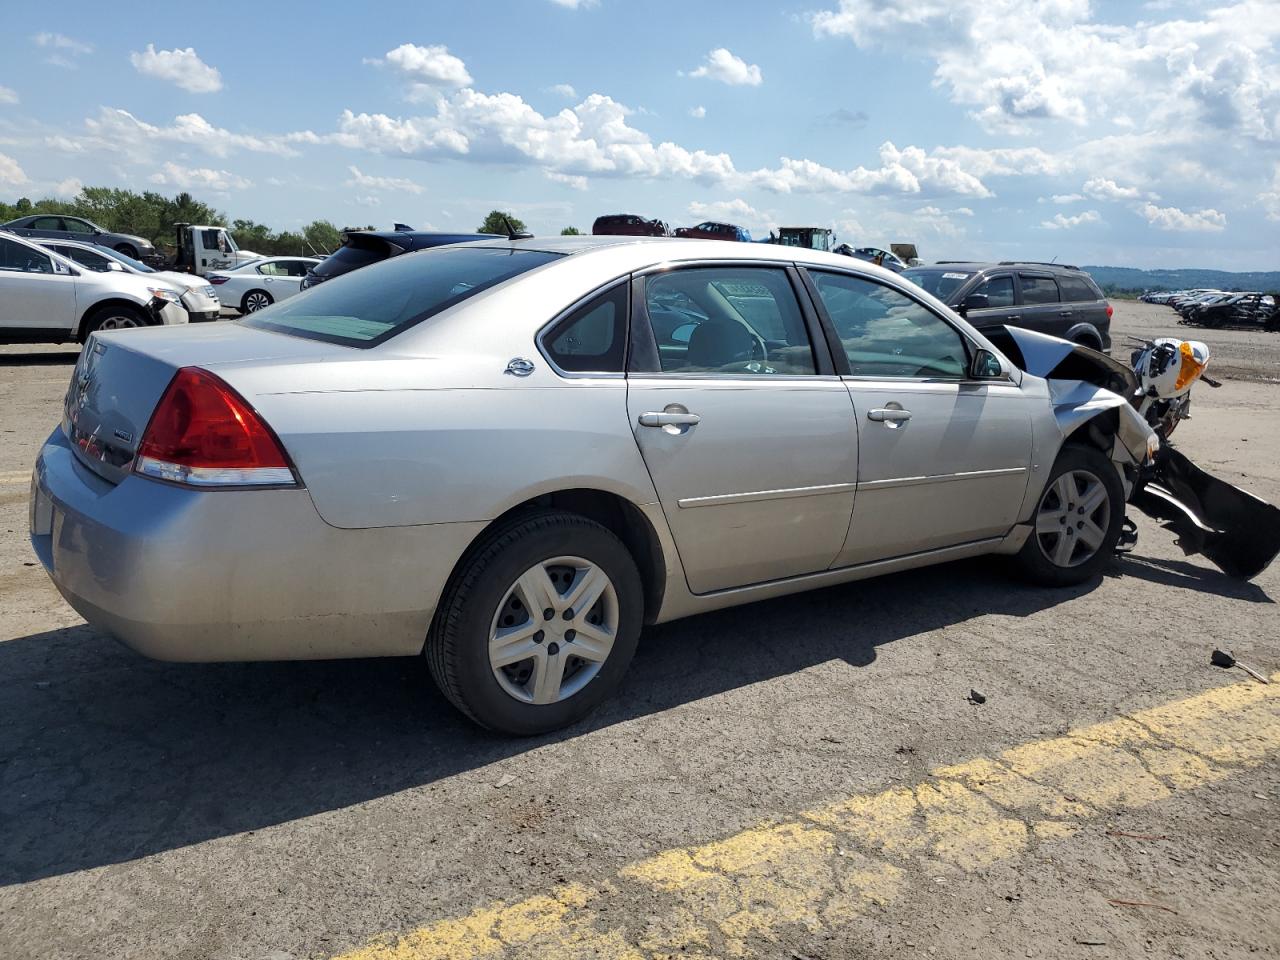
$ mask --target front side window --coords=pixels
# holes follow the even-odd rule
[[[657,345],[661,369],[664,373],[702,373],[736,375],[811,375],[816,373],[813,351],[802,313],[786,271],[778,268],[725,266],[678,269],[645,278],[646,309]]]
[[[812,272],[813,280],[843,348],[853,376],[884,378],[965,378],[967,369],[967,353],[962,336],[933,312],[895,289],[867,279],[843,274]]]
[[[359,347],[372,347],[483,291],[564,256],[543,251],[469,246],[432,250],[393,258],[353,272],[341,283],[322,284],[308,291],[306,296],[283,300],[238,322],[299,337]]]
[[[1011,276],[998,276],[988,279],[973,292],[979,295],[985,295],[988,299],[988,306],[994,308],[1015,306],[1015,299],[1013,279]]]
[[[59,231],[63,230],[62,219],[58,217],[41,217],[32,222],[31,229],[51,231]]]
[[[287,261],[281,261],[280,264],[284,271],[284,275],[300,278],[306,276],[307,271],[311,264],[306,261],[298,260],[289,260]]]
[[[1057,284],[1052,277],[1020,275],[1023,303],[1027,305],[1059,302],[1059,293]]]
[[[95,272],[108,272],[110,268],[110,260],[105,256],[77,248],[61,248],[56,251]]]
[[[73,218],[64,218],[65,229],[70,232],[81,234],[92,234],[95,230],[90,224],[85,221]]]
[[[0,270],[29,273],[54,273],[51,257],[31,248],[0,236]]]
[[[562,370],[569,372],[617,373],[624,371],[629,288],[624,282],[574,311],[543,337],[542,343],[551,361]]]

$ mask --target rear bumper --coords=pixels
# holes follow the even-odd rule
[[[484,524],[455,524],[351,530],[332,528],[318,515],[306,489],[222,491],[193,491],[131,475],[114,487],[82,467],[59,429],[49,438],[39,456],[32,481],[30,521],[32,547],[62,596],[88,621],[144,655],[165,660],[194,661],[301,659],[410,655],[420,652],[438,597],[455,562]]]

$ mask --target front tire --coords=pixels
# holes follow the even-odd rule
[[[446,587],[424,649],[433,678],[450,702],[478,724],[502,733],[521,736],[542,734],[571,724],[590,712],[617,689],[634,653],[643,620],[643,589],[635,562],[621,541],[604,526],[576,514],[547,511],[521,516],[489,533],[470,551]]]
[[[1048,586],[1068,586],[1081,583],[1097,575],[1112,556],[1121,532],[1124,515],[1124,491],[1115,467],[1105,455],[1094,447],[1069,443],[1060,451],[1033,516],[1033,531],[1016,557],[1021,574],[1033,582]]]
[[[241,314],[247,314],[256,312],[269,306],[274,302],[272,296],[264,290],[256,289],[248,292],[243,296],[241,304]]]
[[[113,330],[128,329],[151,325],[143,311],[121,304],[109,304],[96,311],[88,317],[84,325],[84,334],[81,338],[81,343],[88,339],[88,335],[100,330]]]
[[[135,247],[127,243],[122,243],[115,246],[114,248],[117,252],[134,259],[139,259],[139,252]]]

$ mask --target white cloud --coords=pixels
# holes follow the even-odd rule
[[[577,99],[577,94],[576,89],[570,84],[566,83],[560,83],[551,87],[552,92],[567,99]]]
[[[79,143],[81,147],[93,147],[137,153],[151,152],[157,143],[179,143],[201,149],[214,156],[223,157],[237,150],[287,156],[296,155],[297,151],[293,145],[299,143],[320,143],[320,138],[309,130],[280,135],[262,136],[235,133],[224,128],[216,127],[198,113],[179,115],[170,125],[160,126],[143,121],[123,109],[102,107],[97,117],[85,120],[88,136],[80,140],[71,140],[61,148],[68,149],[70,143]]]
[[[968,207],[958,207],[951,211],[952,214],[961,216],[970,217],[976,216],[974,210]]]
[[[1137,208],[1137,212],[1146,219],[1149,224],[1165,231],[1188,232],[1219,232],[1225,229],[1227,222],[1225,214],[1213,209],[1204,209],[1196,211],[1184,211],[1176,207],[1160,207],[1150,203],[1146,203]]]
[[[1113,180],[1098,177],[1087,180],[1081,189],[1085,196],[1098,200],[1117,201],[1134,200],[1143,197],[1142,191],[1134,187],[1122,187]]]
[[[1259,195],[1259,202],[1268,220],[1280,221],[1280,166],[1277,166],[1270,190]]]
[[[0,104],[18,104],[20,99],[17,93],[9,87],[0,86]]]
[[[758,65],[750,64],[731,53],[728,49],[721,47],[710,51],[705,58],[705,62],[690,73],[692,77],[713,79],[731,85],[740,85],[759,86],[762,82],[762,71]]]
[[[706,108],[700,105],[690,108],[689,113],[690,116],[696,119],[702,119],[706,117]]]
[[[843,171],[833,169],[810,160],[783,158],[779,168],[758,170],[748,175],[756,185],[775,192],[904,193],[919,193],[926,189],[934,192],[987,198],[993,194],[960,160],[947,155],[944,147],[927,154],[922,148],[911,146],[901,149],[887,141],[879,148],[880,166],[875,168],[859,167]],[[957,154],[973,165],[990,168],[980,150]]]
[[[557,5],[570,9],[583,9],[596,6],[599,0],[550,0]]]
[[[1045,229],[1057,230],[1062,229],[1071,229],[1085,224],[1101,222],[1101,214],[1095,210],[1089,210],[1073,216],[1067,216],[1061,213],[1055,214],[1051,220],[1042,221],[1040,226]]]
[[[584,191],[588,188],[588,181],[586,176],[565,174],[554,171],[548,170],[543,173],[550,181],[568,186],[575,190]]]
[[[17,161],[7,155],[0,153],[0,183],[12,186],[21,186],[30,182],[29,178]]]
[[[58,33],[42,32],[32,38],[35,45],[51,52],[45,57],[45,62],[70,69],[77,68],[76,58],[90,53],[94,50],[92,45]]]
[[[766,219],[765,215],[740,198],[729,201],[719,201],[708,203],[696,201],[690,203],[687,209],[691,216],[704,220],[710,220],[726,222],[736,222],[759,223]]]
[[[422,46],[406,43],[387,52],[383,60],[370,62],[387,64],[408,79],[428,88],[447,87],[463,87],[472,83],[472,79],[463,61],[449,52],[446,46],[440,45]],[[420,94],[426,91],[416,91]]]
[[[73,198],[79,194],[83,189],[84,185],[78,178],[73,177],[65,179],[54,184],[51,191],[54,196],[66,198]]]
[[[177,187],[184,190],[197,189],[206,189],[220,191],[235,189],[244,189],[252,186],[252,181],[225,170],[200,167],[189,168],[170,162],[165,162],[161,169],[148,178],[150,182],[159,185]]]
[[[400,191],[415,194],[421,194],[425,189],[413,181],[405,178],[383,177],[363,174],[356,166],[352,165],[348,167],[352,179],[345,181],[345,185],[359,187],[366,189]]]
[[[1077,193],[1069,194],[1055,194],[1050,198],[1053,203],[1061,205],[1067,205],[1079,202],[1085,199],[1084,195]]]
[[[157,51],[153,44],[149,43],[143,53],[130,52],[130,62],[139,73],[171,83],[191,93],[216,93],[223,87],[220,71],[204,62],[192,47]]]
[[[372,195],[356,195],[353,199],[357,205],[371,208],[380,206],[382,201],[378,196]]]

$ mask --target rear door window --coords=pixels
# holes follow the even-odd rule
[[[988,306],[992,308],[1011,307],[1015,305],[1015,298],[1013,278],[1007,275],[991,277],[980,285],[973,293],[987,296],[989,302]]]
[[[1020,281],[1024,305],[1055,303],[1060,301],[1058,286],[1052,277],[1021,274]]]
[[[238,322],[246,325],[311,339],[359,347],[372,347],[481,292],[563,256],[543,251],[471,246],[428,251],[394,258],[355,272],[341,283],[322,284],[309,290],[307,296],[288,299]]]
[[[629,291],[628,284],[622,283],[576,310],[553,327],[541,340],[550,360],[563,371],[577,373],[620,373],[624,371]]]
[[[645,305],[658,347],[660,367],[663,373],[682,373],[739,375],[812,375],[816,373],[813,350],[798,301],[786,271],[780,268],[723,266],[677,269],[645,278]]]
[[[63,231],[62,218],[49,216],[37,218],[31,225],[31,229],[51,231]]]
[[[1076,277],[1060,277],[1058,280],[1063,302],[1097,301],[1099,297],[1097,293],[1084,279]]]

